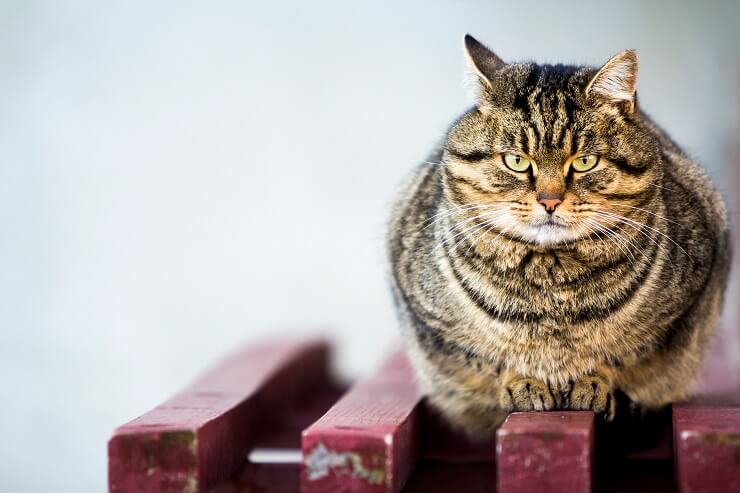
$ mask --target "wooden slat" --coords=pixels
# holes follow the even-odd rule
[[[415,383],[415,376],[404,354],[398,352],[372,377],[356,384],[320,419],[304,431],[302,437],[303,467],[301,475],[301,493],[376,492],[399,492],[414,468],[418,454],[418,430],[420,395]]]
[[[299,401],[290,406],[274,408],[275,424],[252,448],[245,463],[236,474],[210,491],[209,493],[295,493],[299,491],[301,463],[301,432],[324,414],[346,391],[346,386],[330,381],[306,395]]]
[[[681,493],[720,492],[740,492],[740,407],[732,406],[689,404],[675,404],[673,408],[675,463],[677,480]]]
[[[246,453],[270,425],[272,409],[290,405],[301,396],[327,381],[328,347],[322,340],[298,341],[274,341],[248,346],[196,380],[193,384],[144,415],[116,429],[108,444],[109,462],[109,491],[114,492],[203,492],[232,475],[245,461]]]
[[[593,482],[594,420],[594,413],[585,411],[573,411],[569,412],[544,412],[512,413],[497,432],[496,440],[497,482],[499,492],[510,492],[525,493],[532,492],[571,493],[590,492]]]

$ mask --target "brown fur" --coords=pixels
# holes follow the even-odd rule
[[[638,405],[652,410],[687,396],[720,312],[730,258],[728,229],[723,202],[696,163],[689,159],[640,109],[635,96],[637,57],[631,50],[619,54],[601,68],[505,63],[468,36],[467,52],[480,84],[479,102],[452,125],[444,142],[427,163],[417,168],[401,194],[388,232],[395,295],[408,348],[431,402],[453,421],[471,432],[493,430],[508,410],[591,409],[613,417],[617,388]],[[515,172],[505,166],[502,156],[513,152],[529,158],[533,163],[527,172]],[[593,170],[577,174],[570,166],[574,158],[588,154],[599,155],[599,164]],[[539,199],[559,196],[563,200],[549,219]]]

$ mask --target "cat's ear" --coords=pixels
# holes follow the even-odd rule
[[[586,87],[586,96],[591,97],[600,97],[610,102],[622,105],[630,111],[634,110],[638,67],[638,60],[636,50],[625,50],[614,56],[599,70]]]
[[[496,71],[505,65],[505,64],[498,56],[469,34],[464,35],[464,45],[466,56],[471,67],[480,80],[481,84],[487,86],[487,89],[492,89],[492,80]]]

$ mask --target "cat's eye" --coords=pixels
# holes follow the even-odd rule
[[[528,170],[531,165],[531,161],[521,156],[516,154],[510,153],[506,153],[503,158],[504,163],[507,167],[516,172],[524,172]]]
[[[596,166],[599,161],[599,157],[596,155],[587,155],[583,156],[580,156],[573,160],[572,165],[573,169],[578,172],[585,172],[590,170]]]

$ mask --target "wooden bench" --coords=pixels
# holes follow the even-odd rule
[[[109,442],[109,492],[202,492],[225,493],[268,492],[338,493],[343,492],[552,492],[627,491],[631,493],[740,491],[740,410],[737,392],[712,400],[679,404],[641,424],[607,425],[589,412],[512,413],[493,437],[475,441],[449,427],[424,401],[415,384],[414,374],[402,351],[394,353],[375,373],[347,388],[331,379],[328,343],[320,340],[277,341],[253,344],[235,353],[176,395],[148,413],[116,429]]]

